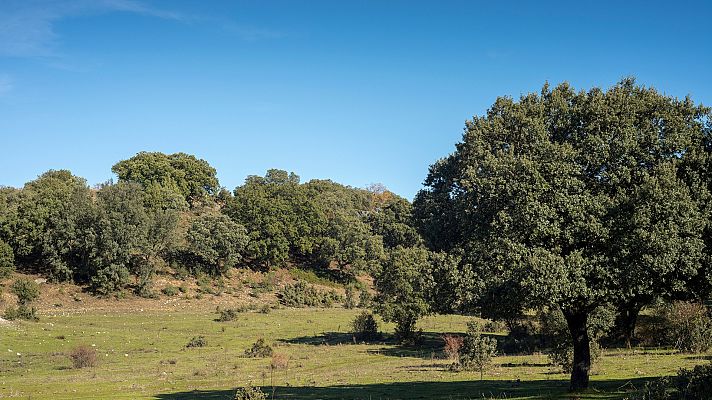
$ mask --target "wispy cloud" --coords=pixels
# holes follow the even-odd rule
[[[59,0],[51,1],[29,0],[5,0],[0,3],[0,56],[11,57],[51,57],[57,55],[56,45],[58,40],[58,36],[54,28],[56,23],[66,18],[90,15],[96,15],[114,12],[126,12],[158,18],[182,21],[186,19],[178,13],[155,8],[135,0]]]

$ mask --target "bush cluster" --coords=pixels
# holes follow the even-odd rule
[[[70,351],[69,356],[72,362],[73,367],[76,369],[91,367],[96,366],[97,362],[97,354],[96,350],[92,347],[85,345],[79,345]]]
[[[250,385],[237,389],[234,400],[266,400],[267,398],[266,394],[259,388]]]
[[[663,306],[658,310],[658,314],[661,318],[660,333],[666,345],[670,345],[682,352],[701,353],[706,351],[712,347],[712,319],[707,308],[703,304],[679,301]]]
[[[29,305],[38,298],[40,293],[39,286],[37,283],[30,279],[26,278],[20,278],[15,280],[11,286],[12,293],[16,295],[17,299],[18,307],[8,307],[3,315],[5,319],[10,320],[24,319],[25,320],[36,321],[39,319],[36,314],[36,308]]]
[[[170,297],[178,295],[180,291],[178,287],[174,286],[169,286],[165,287],[160,291],[167,296],[171,296]]]
[[[219,310],[218,311],[218,316],[216,320],[218,322],[225,322],[232,321],[236,319],[240,311],[241,310],[235,309],[221,309]]]
[[[38,321],[39,317],[36,315],[36,311],[37,311],[35,307],[30,307],[21,305],[16,308],[14,307],[8,307],[2,317],[7,320],[16,320],[21,319],[31,321]]]
[[[278,292],[278,296],[282,304],[289,307],[331,307],[335,302],[339,302],[343,300],[343,296],[332,290],[326,291],[321,291],[312,285],[307,284],[301,281],[292,284],[286,285]]]
[[[272,347],[267,344],[263,338],[260,338],[249,348],[245,350],[245,356],[253,358],[261,358],[270,357],[273,355],[273,351]]]
[[[207,345],[207,341],[205,337],[203,336],[198,336],[191,338],[191,340],[186,344],[186,348],[206,347]]]
[[[378,324],[373,315],[370,312],[364,311],[355,317],[351,324],[351,330],[356,340],[363,341],[370,341],[379,339],[381,336],[378,329]]]
[[[681,369],[675,377],[664,377],[648,382],[643,389],[643,390],[633,397],[634,400],[698,400],[709,399],[712,392],[712,364],[694,366],[694,369]]]

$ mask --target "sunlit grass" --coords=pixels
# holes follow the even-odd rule
[[[242,313],[232,322],[216,322],[214,313],[203,311],[90,311],[73,314],[44,314],[39,323],[21,322],[0,328],[0,397],[71,399],[134,398],[139,399],[172,398],[230,398],[233,388],[248,383],[261,386],[277,398],[385,398],[481,398],[485,397],[532,398],[566,397],[567,376],[550,366],[545,355],[499,356],[481,383],[476,372],[450,372],[437,344],[438,334],[445,332],[464,332],[467,318],[460,316],[435,316],[424,319],[420,325],[429,339],[422,348],[404,349],[390,342],[355,344],[348,333],[349,323],[360,310],[330,309],[277,309],[268,314],[254,312]],[[593,389],[579,398],[624,398],[628,389],[641,386],[641,378],[670,374],[705,360],[664,350],[610,350],[605,352],[592,377]],[[244,350],[262,336],[276,351],[289,357],[288,369],[270,371],[270,359],[243,358]],[[66,353],[79,343],[93,346],[99,354],[99,365],[93,368],[73,369]],[[193,336],[205,336],[208,347],[187,349],[185,345]],[[392,331],[392,326],[384,325],[384,331]]]

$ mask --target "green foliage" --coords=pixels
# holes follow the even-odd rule
[[[290,255],[304,255],[312,252],[314,244],[313,230],[318,226],[318,213],[313,201],[306,197],[299,184],[299,176],[275,169],[268,171],[265,177],[249,176],[244,185],[235,189],[233,197],[224,208],[224,212],[237,222],[246,227],[249,233],[249,240],[247,251],[249,258],[258,263],[268,266],[281,266],[289,259]]]
[[[94,251],[90,255],[86,273],[90,280],[92,290],[101,295],[107,295],[122,289],[128,283],[130,269],[134,269],[142,279],[138,291],[145,291],[150,288],[151,265],[145,260],[134,256],[141,253],[147,245],[148,237],[149,217],[143,205],[142,189],[138,184],[132,183],[105,184],[98,192],[96,204],[97,208],[92,247]]]
[[[422,244],[422,238],[415,227],[412,218],[412,206],[407,200],[395,195],[386,201],[384,206],[375,210],[368,217],[368,222],[374,234],[379,235],[383,238],[383,243],[386,248],[394,248],[398,246],[407,247],[416,247]]]
[[[640,392],[631,398],[637,400],[672,400],[675,398],[672,392],[673,382],[670,377],[664,377],[649,381],[648,381]]]
[[[249,348],[245,350],[245,356],[253,358],[261,358],[270,357],[273,355],[273,351],[272,347],[267,344],[263,338],[260,338]]]
[[[15,268],[14,261],[14,254],[12,248],[4,241],[0,240],[0,279],[9,277]]]
[[[129,277],[129,271],[125,266],[117,264],[111,264],[98,270],[91,279],[90,284],[92,291],[98,295],[105,296],[118,291],[128,283]]]
[[[625,79],[606,92],[596,88],[578,92],[565,83],[553,89],[546,84],[540,94],[526,94],[518,100],[500,97],[485,115],[467,122],[464,136],[453,154],[432,166],[425,183],[426,188],[415,197],[413,215],[430,248],[463,254],[462,266],[470,271],[457,285],[464,305],[505,314],[556,304],[564,311],[572,331],[581,332],[590,311],[605,304],[617,305],[637,296],[678,295],[702,281],[705,217],[701,210],[704,188],[687,184],[687,160],[703,151],[701,138],[708,136],[711,111],[688,100],[676,100]],[[572,390],[587,387],[590,360],[581,360],[572,374]],[[585,339],[576,340],[575,352],[585,359]]]
[[[371,307],[372,297],[371,293],[365,288],[362,288],[359,294],[359,298],[358,307],[363,308],[367,308]]]
[[[240,310],[234,309],[222,309],[218,310],[218,317],[215,321],[222,322],[227,322],[235,320],[239,314]]]
[[[352,280],[357,273],[376,271],[383,255],[383,238],[372,230],[366,219],[374,210],[370,194],[364,190],[351,188],[328,181],[315,180],[301,185],[298,176],[279,170],[269,170],[265,177],[251,176],[246,179],[245,184],[235,189],[233,197],[228,199],[223,212],[247,228],[250,238],[247,250],[249,260],[268,267],[284,265],[289,259],[305,260],[323,271],[337,274],[339,280]],[[336,272],[331,271],[331,266],[339,268]]]
[[[216,170],[205,161],[184,153],[177,153],[168,155],[156,152],[140,152],[130,159],[121,161],[113,166],[112,170],[118,177],[120,182],[133,182],[142,185],[146,190],[147,195],[146,199],[147,205],[152,208],[173,209],[179,209],[181,205],[178,199],[187,204],[193,205],[218,192],[219,188],[219,183],[216,177]]]
[[[322,291],[311,285],[299,281],[295,283],[286,285],[277,293],[280,303],[288,307],[331,307],[335,302],[339,302],[343,300],[342,296],[332,290],[326,291]]]
[[[474,370],[480,372],[480,379],[482,379],[484,372],[496,354],[497,347],[497,343],[496,339],[480,334],[480,324],[471,320],[468,324],[468,329],[459,352],[458,367],[467,370]]]
[[[12,283],[11,288],[12,293],[16,295],[18,304],[22,306],[26,306],[32,302],[39,298],[40,292],[39,285],[32,280],[28,278],[18,278]]]
[[[373,315],[367,311],[363,311],[355,317],[351,324],[351,330],[356,340],[363,341],[371,341],[379,339],[381,335],[379,331],[378,324]]]
[[[677,390],[680,392],[682,399],[701,399],[708,398],[712,392],[712,364],[708,363],[704,365],[698,365],[690,370],[683,369],[678,372],[676,383]]]
[[[418,319],[431,311],[425,297],[433,285],[430,275],[430,254],[427,250],[419,248],[403,248],[399,247],[390,251],[389,257],[385,260],[382,271],[375,277],[375,285],[378,292],[375,308],[385,322],[396,322],[396,339],[402,342],[412,342],[417,340],[415,328]]]
[[[234,400],[265,400],[269,397],[263,392],[262,392],[260,388],[248,385],[248,386],[236,389]]]
[[[2,317],[7,320],[13,320],[22,319],[30,321],[37,321],[40,319],[36,314],[37,311],[35,307],[31,307],[24,305],[20,305],[16,308],[12,307],[8,307]]]
[[[171,285],[165,287],[160,291],[165,295],[170,297],[178,295],[181,292],[178,287]]]
[[[349,285],[345,287],[345,293],[344,308],[349,309],[356,307],[355,290],[353,286]]]
[[[76,270],[85,266],[92,251],[92,240],[94,236],[92,229],[95,214],[90,191],[86,184],[85,180],[72,175],[69,171],[63,170],[58,171],[50,170],[24,186],[15,199],[15,218],[12,224],[12,235],[7,239],[14,250],[16,260],[22,263],[37,265],[49,279],[57,281],[68,281],[84,272]]]
[[[633,398],[636,400],[699,400],[708,399],[712,390],[712,364],[696,365],[693,369],[680,369],[676,377],[663,377],[646,383],[642,391]]]
[[[186,237],[187,243],[185,253],[186,261],[197,272],[203,272],[215,276],[224,274],[241,260],[241,254],[247,244],[248,238],[244,227],[234,222],[229,218],[221,214],[206,214],[197,217],[189,227]]]
[[[342,272],[352,276],[362,272],[372,272],[376,270],[383,255],[382,237],[373,235],[368,225],[361,221],[360,217],[336,213],[338,214],[328,219],[326,228],[321,239],[319,250],[319,256],[324,264],[328,265],[329,261],[334,261],[341,268]]]
[[[195,336],[187,343],[185,347],[188,348],[206,347],[207,345],[207,341],[205,337],[203,336]]]

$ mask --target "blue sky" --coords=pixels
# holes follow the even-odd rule
[[[599,1],[563,2],[397,1],[181,1],[99,0],[58,1],[2,0],[0,8],[0,185],[20,186],[48,169],[66,168],[95,184],[112,178],[111,165],[140,151],[187,152],[207,160],[217,169],[221,184],[231,189],[240,184],[248,174],[262,175],[270,167],[297,172],[303,179],[326,178],[358,187],[377,182],[410,199],[419,189],[431,163],[453,151],[467,118],[483,114],[498,96],[538,91],[544,82],[569,82],[578,88],[608,87],[624,76],[635,75],[639,82],[675,96],[691,95],[696,102],[712,105],[712,34],[709,28],[712,2]]]

